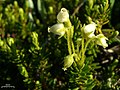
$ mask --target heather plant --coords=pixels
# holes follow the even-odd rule
[[[113,0],[70,0],[72,1],[66,0],[48,0],[50,1],[44,0],[26,0],[16,1],[2,0],[0,3],[0,64],[0,84],[1,88],[7,87],[5,85],[14,86],[12,89],[35,90],[119,90],[120,80],[120,72],[119,68],[120,62],[120,46],[119,27],[119,23],[115,27],[111,24],[112,20],[112,13],[115,1]]]

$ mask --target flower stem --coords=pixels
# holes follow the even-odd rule
[[[84,36],[82,39],[82,45],[81,50],[81,54],[80,67],[82,67],[83,66],[85,58],[85,54],[84,43]]]
[[[71,47],[70,34],[68,30],[67,29],[67,39],[68,51],[71,56],[72,53]]]
[[[92,38],[88,40],[87,41],[85,45],[84,51],[86,51],[87,47],[92,40],[96,38]]]

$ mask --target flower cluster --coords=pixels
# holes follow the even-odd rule
[[[68,69],[67,68],[71,67],[72,64],[77,62],[74,62],[75,60],[80,61],[80,67],[83,66],[85,59],[85,55],[84,57],[85,51],[84,46],[87,46],[89,42],[91,40],[95,39],[94,40],[97,45],[103,46],[101,47],[105,48],[108,47],[108,43],[107,45],[106,40],[109,40],[102,34],[95,35],[95,33],[94,35],[97,26],[98,25],[91,20],[93,19],[89,20],[91,21],[90,24],[87,25],[83,27],[83,38],[78,40],[80,44],[81,43],[82,43],[81,46],[82,44],[81,49],[81,58],[82,59],[78,60],[80,58],[79,56],[75,56],[77,55],[75,50],[73,42],[74,28],[71,24],[69,17],[69,14],[67,10],[68,9],[62,8],[58,14],[57,17],[57,23],[50,27],[48,27],[48,32],[51,32],[55,34],[55,35],[59,35],[59,39],[60,38],[66,34],[66,38],[67,42],[69,55],[65,56],[63,63],[64,62],[63,68],[62,68],[64,71]],[[88,43],[85,44],[84,42],[84,37],[88,37],[87,38],[85,42],[88,42]],[[79,58],[75,58],[78,57],[79,57]],[[79,54],[79,51],[78,52]]]
[[[106,40],[108,40],[108,38],[106,38],[103,34],[99,34],[95,36],[94,32],[95,32],[97,24],[96,25],[93,21],[92,23],[85,26],[84,29],[84,34],[89,38],[96,38],[96,44],[102,46],[104,48],[108,47],[108,43],[107,45]]]
[[[69,14],[67,10],[68,9],[62,8],[59,13],[58,12],[57,19],[58,23],[48,28],[48,32],[51,32],[55,34],[55,35],[59,35],[60,37],[59,38],[63,36],[64,36],[66,29],[65,25],[62,23],[70,21],[69,20]]]
[[[59,23],[57,23],[52,26],[48,28],[48,32],[51,32],[55,34],[55,35],[59,35],[60,37],[58,38],[60,38],[66,34],[66,35],[68,39],[67,40],[71,38],[72,38],[73,34],[73,30],[72,32],[73,28],[69,19],[69,14],[67,10],[68,9],[62,8],[58,14],[57,17],[57,22]],[[71,50],[69,50],[69,55],[65,56],[64,60],[64,64],[62,69],[65,71],[66,69],[67,71],[67,67],[68,68],[73,64],[74,60],[73,56],[75,55],[71,53]],[[68,45],[70,45],[70,41],[68,41]]]

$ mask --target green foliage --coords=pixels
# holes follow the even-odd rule
[[[118,16],[114,20],[118,21],[117,26],[112,24],[112,19],[114,14],[112,14],[114,10],[119,7],[115,0],[54,0],[23,0],[19,1],[5,0],[1,0],[0,3],[0,68],[0,86],[3,86],[8,83],[12,86],[13,85],[17,90],[21,89],[22,90],[119,90],[120,86],[120,68],[120,46],[119,25],[120,21],[117,20]],[[61,8],[67,8],[63,10],[69,14],[69,18],[65,19],[68,21],[63,22],[58,20],[59,17],[57,16]],[[87,32],[89,33],[84,32],[85,27],[93,22],[97,24],[95,31]],[[101,40],[106,37],[105,41],[108,46],[107,48],[97,43]],[[63,28],[56,31],[55,27],[59,24],[63,24]],[[52,33],[48,33],[48,28],[56,23],[57,23],[57,25],[51,29],[49,29]],[[94,38],[87,37],[92,33],[96,34]],[[100,34],[104,35],[104,37],[96,37]]]

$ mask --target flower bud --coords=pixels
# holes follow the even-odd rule
[[[95,36],[94,34],[96,27],[96,25],[93,21],[92,23],[85,26],[84,28],[84,32],[89,38],[93,38],[91,37]]]
[[[63,8],[62,8],[60,12],[59,12],[57,16],[57,20],[60,22],[67,22],[69,19],[69,15],[67,9]]]
[[[57,35],[63,36],[65,34],[65,30],[64,25],[59,23],[60,24],[56,24],[49,28],[48,27],[48,32],[51,32]]]
[[[74,61],[73,54],[71,55],[69,55],[64,58],[64,67],[62,68],[64,71],[68,69],[66,68],[68,68],[72,65]]]
[[[97,44],[101,46],[103,46],[103,48],[104,48],[108,47],[108,43],[107,45],[106,40],[108,40],[108,38],[107,38],[102,34],[100,34],[96,36],[98,40],[97,39]]]

